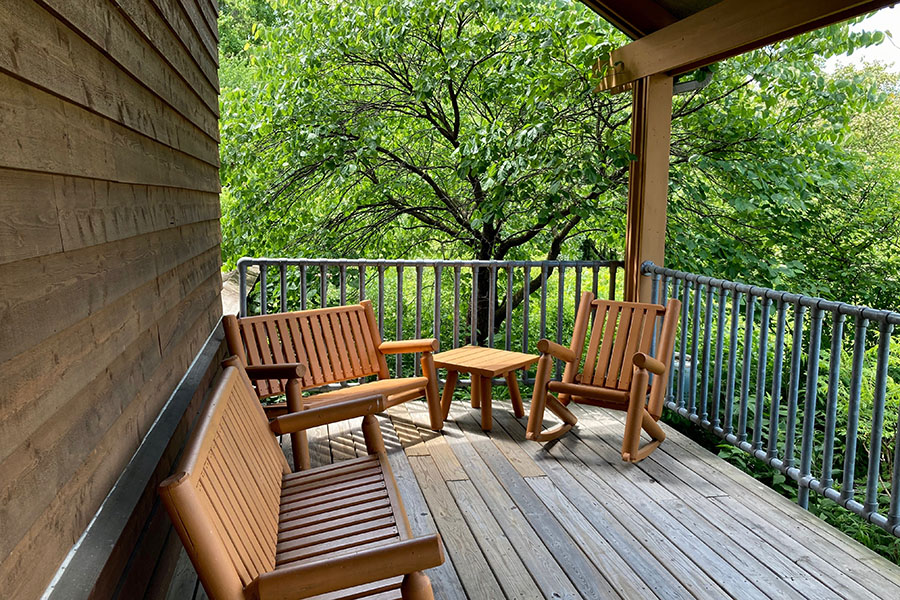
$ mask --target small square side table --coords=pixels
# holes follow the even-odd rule
[[[492,426],[492,416],[491,399],[493,378],[502,375],[507,383],[516,418],[524,416],[524,409],[515,374],[516,370],[528,367],[539,360],[540,356],[497,349],[474,346],[466,346],[433,355],[436,368],[446,368],[448,373],[441,400],[444,420],[448,416],[454,390],[458,381],[459,373],[470,373],[472,380],[472,389],[471,404],[473,408],[481,408],[483,431],[490,431]]]

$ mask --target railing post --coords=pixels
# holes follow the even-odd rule
[[[246,263],[241,261],[238,262],[239,282],[239,317],[247,317],[247,282]]]

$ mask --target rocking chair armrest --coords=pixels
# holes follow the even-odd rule
[[[385,400],[383,394],[376,394],[361,398],[346,400],[320,407],[287,414],[275,418],[270,424],[270,429],[277,435],[293,433],[322,425],[345,420],[369,414],[379,413],[385,410]]]
[[[415,572],[438,566],[444,562],[443,547],[438,534],[393,542],[378,547],[328,558],[307,560],[260,575],[247,588],[248,598],[263,600],[280,598],[305,598]]]
[[[541,339],[537,346],[539,351],[543,354],[548,354],[565,362],[568,363],[574,362],[577,358],[575,353],[570,349],[546,339]]]
[[[637,352],[633,358],[633,365],[637,368],[642,368],[657,375],[662,375],[666,369],[665,365],[660,361],[641,352]]]
[[[437,339],[433,338],[424,338],[422,339],[414,339],[382,342],[379,346],[378,350],[384,354],[413,353],[414,352],[436,352],[439,347],[439,343]]]
[[[252,381],[270,379],[300,379],[305,375],[307,370],[305,365],[301,363],[284,363],[275,365],[266,365],[246,366],[245,369],[248,376]]]

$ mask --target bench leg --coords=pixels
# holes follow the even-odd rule
[[[375,454],[381,452],[385,452],[385,448],[382,434],[378,420],[374,415],[368,414],[363,417],[362,426],[362,430],[368,454]]]
[[[452,398],[458,381],[459,373],[458,371],[448,370],[446,382],[443,390],[441,399],[442,415],[445,421],[448,417],[451,406]]]
[[[507,383],[515,417],[520,418],[524,416],[524,408],[516,376],[514,370],[504,375]]]
[[[310,469],[311,465],[308,445],[307,432],[303,431],[291,434],[292,453],[294,461],[294,467],[295,471],[306,470]],[[303,404],[299,381],[295,379],[288,381],[286,392],[287,407],[289,412],[299,412],[303,410]]]
[[[430,580],[422,571],[417,571],[404,576],[401,586],[401,595],[404,600],[434,600],[434,596]]]

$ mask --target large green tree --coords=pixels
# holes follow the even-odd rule
[[[363,0],[357,2],[284,0],[267,26],[254,26],[245,64],[253,77],[223,93],[224,253],[228,264],[245,254],[395,257],[536,258],[615,258],[622,254],[629,145],[630,97],[593,93],[592,63],[627,40],[579,3],[566,0]],[[826,74],[822,58],[877,41],[876,34],[856,33],[842,24],[719,64],[708,87],[676,97],[673,108],[672,175],[669,240],[672,265],[770,284],[800,283],[803,291],[829,290],[835,286],[813,284],[828,273],[829,258],[813,269],[824,229],[837,236],[840,218],[864,192],[863,153],[850,142],[851,123],[881,103],[884,94],[858,73]],[[886,186],[863,221],[853,228],[857,246],[874,240],[868,225],[880,222],[883,204],[897,201]]]

